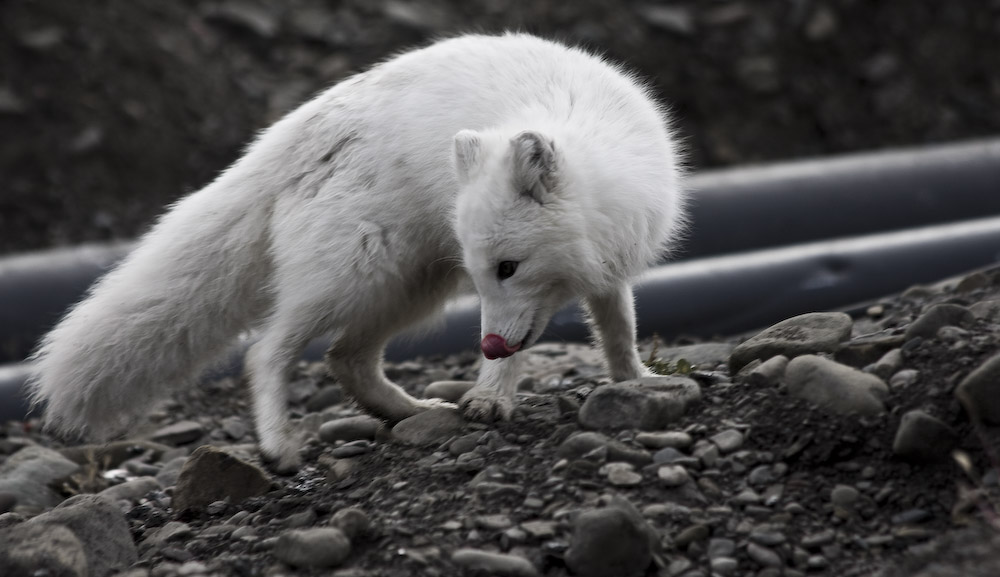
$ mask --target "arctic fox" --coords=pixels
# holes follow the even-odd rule
[[[436,312],[469,277],[480,296],[483,365],[476,385],[459,402],[466,418],[487,421],[511,416],[520,352],[536,342],[554,312],[574,296],[582,299],[614,380],[626,380],[645,374],[635,347],[635,321],[630,282],[661,255],[682,226],[684,202],[680,165],[666,114],[634,76],[586,52],[524,34],[499,35],[466,35],[403,54],[326,90],[264,131],[240,158],[213,182],[175,204],[119,266],[102,278],[40,343],[28,389],[35,403],[45,402],[47,424],[59,431],[106,438],[121,432],[174,387],[191,382],[245,330],[258,329],[261,339],[248,350],[247,365],[260,448],[264,457],[287,469],[296,466],[299,438],[290,432],[286,411],[286,380],[308,341],[320,335],[331,337],[327,366],[344,391],[368,412],[393,423],[444,402],[415,399],[385,378],[381,367],[383,348],[393,335]]]

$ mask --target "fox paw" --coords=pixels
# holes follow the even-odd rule
[[[269,449],[261,445],[261,456],[268,469],[279,475],[291,475],[297,472],[301,468],[302,462],[300,450],[304,443],[304,435],[297,433],[284,438],[281,442],[275,443],[276,447]]]
[[[510,398],[490,389],[473,388],[464,395],[459,401],[459,408],[466,419],[472,421],[489,423],[493,422],[510,420],[513,410],[513,400]]]

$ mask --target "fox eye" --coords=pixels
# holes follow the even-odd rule
[[[518,262],[514,261],[503,261],[499,263],[497,270],[497,276],[499,280],[504,280],[514,275],[518,266]]]

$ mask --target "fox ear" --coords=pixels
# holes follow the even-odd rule
[[[556,159],[554,144],[550,139],[537,132],[531,131],[524,131],[515,136],[511,141],[513,168],[513,184],[519,188],[520,192],[543,204],[551,198],[551,193],[555,183]]]
[[[471,130],[462,130],[455,135],[454,140],[454,146],[455,168],[460,183],[464,184],[468,182],[471,175],[479,165],[481,158],[482,141],[478,132]]]

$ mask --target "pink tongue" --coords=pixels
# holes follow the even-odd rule
[[[499,335],[491,333],[485,336],[481,343],[481,348],[485,357],[490,360],[507,357],[511,356],[521,348],[521,342],[512,347],[508,345],[505,339]]]

